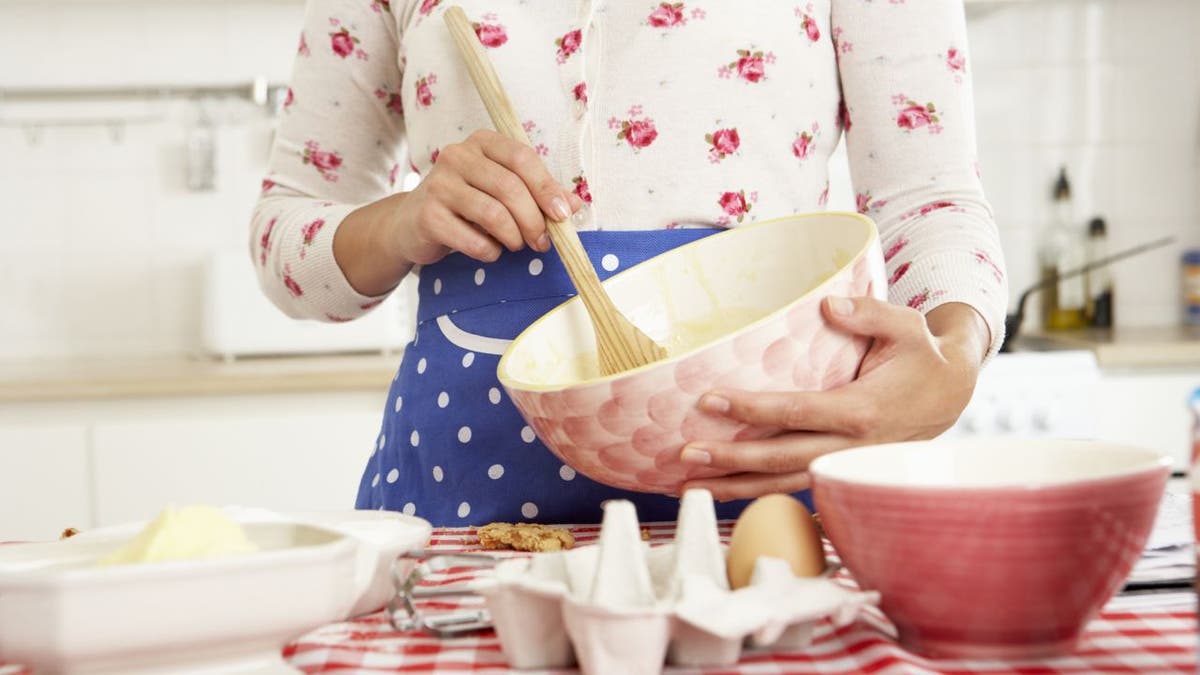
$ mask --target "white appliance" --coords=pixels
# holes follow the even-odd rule
[[[1096,413],[1099,403],[1097,394],[1101,377],[1101,371],[1091,351],[1048,351],[1044,352],[1020,352],[999,354],[981,373],[972,399],[954,427],[946,433],[947,437],[979,436],[1033,438],[1093,438],[1097,435]]]
[[[338,324],[296,320],[286,316],[267,299],[260,289],[251,261],[243,249],[214,252],[206,261],[203,277],[202,349],[206,352],[231,360],[238,357],[250,356],[371,351],[392,352],[400,349],[415,335],[416,277],[412,275],[380,306],[357,320]]]

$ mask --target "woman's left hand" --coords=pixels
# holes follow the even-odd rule
[[[730,471],[728,476],[690,481],[683,488],[706,488],[720,501],[802,490],[810,486],[807,467],[814,458],[839,449],[876,443],[933,438],[952,426],[971,398],[982,358],[991,337],[985,322],[973,308],[959,303],[943,304],[926,315],[914,310],[865,297],[857,298],[827,298],[822,307],[827,321],[836,329],[873,338],[856,380],[837,388],[820,392],[781,392],[757,393],[729,390],[714,391],[701,398],[701,409],[756,425],[786,429],[784,433],[764,440],[692,443],[684,448],[680,458],[685,462]]]

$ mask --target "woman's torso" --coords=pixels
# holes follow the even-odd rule
[[[591,203],[578,226],[582,229],[657,229],[690,222],[728,226],[780,215],[823,208],[828,189],[826,160],[840,139],[838,75],[827,0],[809,4],[708,2],[677,3],[534,0],[459,0],[482,40],[533,142],[556,177]],[[402,72],[401,94],[411,165],[426,174],[439,148],[464,139],[473,130],[492,126],[449,37],[442,15],[444,0],[393,2]]]

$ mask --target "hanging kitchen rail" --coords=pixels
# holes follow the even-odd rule
[[[126,85],[87,87],[0,87],[0,105],[16,102],[44,102],[148,98],[163,99],[223,97],[242,98],[257,105],[265,106],[281,92],[285,90],[285,85],[271,83],[264,77],[258,77],[246,82],[185,85]]]
[[[286,85],[270,83],[266,77],[257,77],[242,83],[224,83],[181,85],[136,85],[57,87],[0,87],[0,112],[9,104],[47,104],[121,101],[141,99],[155,101],[241,99],[276,114],[280,109],[287,89]],[[80,127],[107,127],[114,141],[120,141],[129,125],[158,123],[168,118],[165,112],[149,113],[139,112],[113,115],[22,115],[0,114],[0,128],[23,128],[30,144],[38,144],[44,129],[51,128]]]

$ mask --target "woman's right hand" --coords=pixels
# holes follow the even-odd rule
[[[545,225],[546,215],[563,222],[584,203],[553,179],[535,150],[491,130],[477,130],[462,142],[443,146],[431,171],[412,192],[396,194],[357,209],[346,217],[335,235],[334,254],[349,283],[363,296],[380,296],[395,286],[414,264],[433,264],[455,250],[482,262],[494,262],[505,248],[515,252],[527,245],[541,252],[548,251],[551,243]]]
[[[455,250],[482,262],[496,261],[504,248],[515,252],[527,245],[538,251],[549,251],[550,243],[545,224],[546,215],[563,222],[582,205],[576,196],[558,184],[534,150],[491,130],[477,130],[462,142],[448,145],[442,148],[431,171],[414,190],[406,195],[396,207],[395,251],[405,259],[415,264],[431,264]]]

